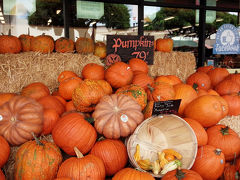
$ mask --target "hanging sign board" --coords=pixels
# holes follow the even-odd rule
[[[173,114],[177,115],[178,113],[179,108],[181,101],[181,99],[176,99],[178,100],[174,100],[162,101],[154,102],[152,114],[153,115],[169,114]]]
[[[77,18],[90,19],[100,19],[104,14],[104,3],[100,2],[96,2],[80,1],[76,1],[77,3]]]
[[[139,36],[119,35],[107,35],[107,54],[110,55],[116,55],[120,56],[121,60],[121,61],[126,62],[132,58],[138,58],[144,60],[148,65],[152,65],[153,64],[154,44],[154,36]]]
[[[238,29],[233,25],[231,24],[223,24],[218,30],[216,34],[216,42],[214,45],[213,50],[213,54],[240,54],[240,41]]]

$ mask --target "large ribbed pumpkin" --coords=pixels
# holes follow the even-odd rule
[[[143,88],[137,85],[133,84],[132,84],[130,85],[129,85],[122,87],[116,90],[118,91],[114,92],[117,94],[123,94],[127,95],[131,97],[140,105],[141,105],[142,109],[143,110],[147,104],[147,94]]]
[[[74,180],[104,180],[105,178],[105,169],[103,161],[98,157],[94,155],[90,154],[83,156],[83,155],[76,147],[74,148],[76,155],[77,153],[77,157],[72,157],[64,161],[59,168],[57,175],[58,178],[63,177],[68,177],[73,179]]]
[[[199,97],[198,97],[189,103],[186,107],[184,111],[184,116],[190,118],[197,120],[203,127],[208,127],[212,126],[216,124],[225,116],[227,108],[219,99],[219,98],[224,99],[219,96],[211,95],[204,95]]]
[[[184,118],[185,121],[190,125],[194,132],[197,138],[198,146],[206,145],[208,141],[208,136],[206,131],[201,124],[197,121],[193,119],[188,118]]]
[[[123,62],[117,62],[108,67],[108,68],[105,72],[105,80],[109,82],[113,88],[119,88],[129,84],[131,84],[133,77],[133,72],[129,65]]]
[[[74,147],[76,147],[84,154],[85,154],[90,151],[96,141],[97,135],[96,131],[93,126],[84,119],[84,116],[78,113],[70,113],[66,115],[65,115],[59,119],[52,131],[52,134],[54,142],[69,155],[75,155]]]
[[[221,150],[214,147],[215,146],[207,145],[203,145],[205,146],[200,146],[198,149],[197,155],[195,159],[195,161],[191,169],[195,171],[205,180],[217,180],[222,174],[224,170],[225,163],[225,159],[224,155],[221,151]]]
[[[0,107],[0,135],[2,135],[10,144],[15,145],[19,145],[27,141],[32,139],[32,132],[36,134],[37,134],[41,133],[43,125],[43,109],[41,105],[33,99],[28,97],[20,96],[15,96],[12,98],[6,103]]]
[[[177,170],[179,169],[171,171],[170,171],[161,178],[161,180],[203,180],[203,178],[196,172],[192,170],[184,169]]]
[[[76,41],[75,43],[75,47],[77,52],[83,54],[93,53],[94,51],[94,43],[92,39],[90,38],[83,37],[79,37]]]
[[[35,141],[29,141],[20,146],[16,154],[15,163],[14,174],[15,180],[32,179],[46,180],[50,180],[54,178],[57,174],[58,168],[62,161],[62,156],[60,150],[54,143],[45,141],[45,140],[40,141],[35,137]]]
[[[0,148],[1,146],[0,151],[0,168],[3,167],[3,166],[7,161],[9,157],[10,153],[10,147],[8,143],[3,136],[0,136]]]
[[[113,175],[117,172],[123,168],[124,168],[128,161],[128,157],[127,150],[126,146],[124,145],[122,141],[118,140],[110,139],[106,139],[96,142],[95,144],[91,150],[90,153],[98,157],[103,160],[104,166],[105,164],[106,175],[109,176]]]
[[[113,176],[112,180],[154,180],[155,178],[153,176],[146,172],[142,172],[131,168],[125,168],[119,171]]]
[[[97,105],[92,115],[95,121],[94,125],[98,133],[103,134],[106,138],[117,139],[121,137],[126,137],[132,133],[134,133],[133,132],[137,126],[139,124],[143,121],[144,117],[141,111],[142,111],[141,106],[134,100],[130,97],[126,95],[120,94],[114,94],[110,95],[107,95],[102,97],[100,101]]]
[[[225,159],[229,161],[234,159],[235,155],[236,155],[237,158],[240,153],[240,139],[238,135],[235,131],[228,127],[227,126],[218,124],[219,125],[215,125],[207,129],[208,139],[208,145],[211,145],[217,148],[221,149],[225,156]]]

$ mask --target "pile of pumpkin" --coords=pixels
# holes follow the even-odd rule
[[[156,77],[148,76],[148,65],[140,59],[132,58],[128,63],[120,62],[115,63],[105,69],[103,66],[92,63],[87,64],[79,75],[71,71],[64,71],[57,77],[59,84],[57,90],[51,93],[46,85],[40,82],[34,82],[25,87],[18,93],[0,93],[0,168],[6,163],[9,157],[10,146],[19,146],[15,159],[14,179],[30,179],[35,178],[48,180],[53,179],[104,179],[111,176],[113,180],[124,179],[132,180],[155,179],[149,173],[137,170],[127,165],[128,161],[127,149],[122,140],[132,134],[139,124],[152,115],[153,102],[177,99],[181,99],[178,115],[186,120],[195,132],[199,148],[195,161],[191,170],[183,169],[171,171],[163,175],[163,180],[183,179],[188,177],[195,180],[202,179],[217,179],[221,177],[234,180],[240,169],[240,139],[237,133],[228,127],[217,123],[227,115],[240,115],[238,90],[240,90],[240,74],[229,74],[225,68],[215,68],[208,66],[199,68],[183,82],[176,75],[163,75]],[[38,136],[52,134],[53,142],[48,142],[44,140],[38,140]],[[71,156],[64,160],[62,156],[63,152]],[[4,179],[4,174],[0,171],[0,180]]]
[[[11,53],[29,52],[30,51],[44,53],[51,53],[54,51],[60,53],[68,53],[75,52],[83,54],[93,53],[94,55],[99,57],[101,58],[105,58],[106,56],[106,46],[104,42],[95,42],[90,38],[85,37],[81,37],[77,38],[76,42],[68,38],[62,37],[58,38],[55,42],[52,36],[44,34],[37,36],[33,36],[29,34],[22,34],[18,37],[14,36],[9,34],[10,35],[0,35],[0,54]]]

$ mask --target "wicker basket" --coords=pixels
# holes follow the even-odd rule
[[[186,169],[190,169],[194,163],[197,152],[198,145],[196,137],[194,132],[190,126],[181,118],[175,115],[164,115],[162,116],[154,116],[149,118],[144,121],[136,128],[134,132],[126,141],[127,149],[130,163],[136,168],[143,171],[138,165],[134,158],[134,154],[136,150],[136,145],[139,144],[140,146],[140,153],[142,159],[149,159],[153,162],[158,158],[157,153],[162,151],[164,149],[170,148],[175,150],[180,153],[183,157],[181,160],[182,164],[182,168]],[[149,171],[154,177],[162,177],[162,174],[156,175]]]

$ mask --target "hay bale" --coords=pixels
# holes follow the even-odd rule
[[[0,54],[0,82],[1,80],[0,92],[16,92],[14,93],[20,92],[23,87],[33,82],[42,82],[48,86],[51,92],[58,86],[57,78],[60,73],[65,70],[69,70],[73,71],[80,76],[82,69],[86,64],[91,63],[95,63],[103,65],[99,57],[92,55],[94,54],[85,55],[74,53],[57,53],[43,54],[36,52],[24,52],[26,53],[12,54]]]
[[[240,116],[228,116],[224,117],[224,118],[220,120],[218,124],[221,124],[229,127],[233,130],[240,136]]]
[[[169,53],[156,51],[154,53],[154,63],[153,65],[149,65],[149,72],[151,76],[156,77],[154,76],[165,75],[175,75],[177,76],[184,82],[190,74],[194,73],[196,68],[196,60],[194,54],[190,52],[183,52],[173,51]]]

